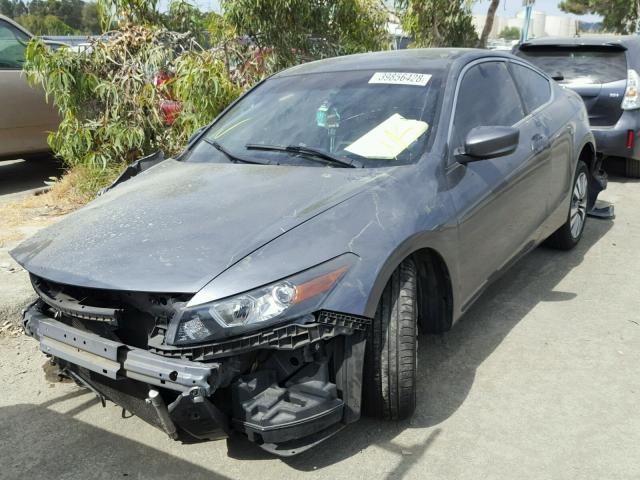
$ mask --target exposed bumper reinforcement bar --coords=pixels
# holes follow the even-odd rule
[[[25,330],[40,341],[40,348],[45,353],[113,379],[126,378],[184,393],[194,387],[199,387],[207,396],[213,393],[218,375],[219,363],[205,364],[178,359],[171,359],[81,330],[49,318],[32,307],[25,312]]]
[[[39,340],[41,350],[59,360],[59,365],[76,379],[96,393],[102,401],[107,398],[167,433],[170,438],[187,441],[220,439],[229,436],[233,430],[241,432],[264,449],[277,455],[286,456],[297,454],[323,441],[360,416],[360,381],[365,342],[364,331],[366,319],[351,320],[340,314],[319,315],[317,322],[341,333],[328,350],[320,338],[302,338],[305,352],[299,353],[306,360],[299,369],[293,368],[292,358],[297,359],[289,344],[281,344],[280,357],[270,357],[263,363],[263,369],[244,373],[227,385],[231,406],[225,410],[220,409],[230,405],[216,405],[214,393],[223,380],[225,364],[217,361],[205,363],[173,357],[169,358],[76,328],[48,316],[39,309],[43,306],[36,302],[25,310],[23,324],[27,334]],[[180,393],[175,396],[161,389],[168,389]],[[338,365],[333,377],[330,364]]]

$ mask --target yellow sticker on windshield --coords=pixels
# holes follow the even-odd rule
[[[417,120],[407,119],[396,113],[359,138],[344,150],[367,158],[376,159],[391,159],[395,158],[403,151],[419,138],[428,128],[428,123]]]

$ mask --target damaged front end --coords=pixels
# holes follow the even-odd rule
[[[167,433],[171,438],[186,441],[219,439],[238,431],[268,451],[283,456],[299,453],[327,438],[360,416],[361,383],[366,331],[371,319],[318,309],[284,321],[256,325],[244,333],[234,327],[200,342],[188,342],[178,331],[192,295],[125,292],[63,285],[32,275],[32,283],[40,299],[23,312],[25,332],[39,341],[41,350],[57,364],[61,371],[94,392],[103,400],[108,399]],[[185,331],[194,333],[194,324]]]

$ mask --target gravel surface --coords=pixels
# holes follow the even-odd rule
[[[43,221],[41,214],[37,220],[28,218],[24,224],[16,226],[4,223],[0,213],[0,335],[14,334],[20,330],[14,328],[19,322],[21,310],[35,299],[25,271],[8,255],[8,251],[23,238],[33,234],[45,224],[57,220],[53,218]],[[44,155],[40,158],[35,158],[29,161],[19,160],[0,161],[0,205],[6,208],[8,204],[15,203],[28,196],[42,190],[46,187],[45,183],[52,177],[60,175],[62,170],[60,164],[49,156]],[[7,241],[3,241],[6,236]]]

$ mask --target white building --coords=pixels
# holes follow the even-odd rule
[[[577,30],[577,20],[568,16],[558,16],[548,15],[541,11],[533,10],[529,25],[529,38],[537,38],[547,36],[572,36],[576,34]],[[489,37],[491,39],[495,39],[506,27],[515,27],[522,31],[525,14],[523,10],[514,17],[496,16]],[[484,27],[486,19],[486,15],[473,15],[473,22],[476,32],[480,35]]]

